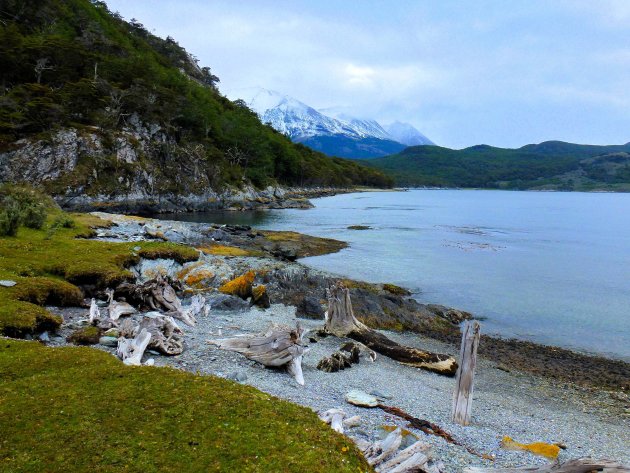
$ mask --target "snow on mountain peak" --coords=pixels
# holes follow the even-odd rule
[[[278,92],[258,87],[253,87],[231,91],[226,94],[231,100],[242,99],[259,116],[264,123],[270,123],[273,128],[287,135],[294,141],[300,141],[317,136],[343,135],[352,139],[374,138],[395,141],[408,145],[423,144],[434,144],[409,124],[395,122],[385,129],[374,119],[359,118],[346,113],[344,109],[339,107],[317,110],[296,99]]]

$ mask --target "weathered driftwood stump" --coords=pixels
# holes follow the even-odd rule
[[[119,338],[117,350],[117,355],[122,359],[125,364],[138,366],[141,365],[141,360],[144,353],[151,340],[151,334],[146,329],[142,329],[134,339]]]
[[[183,351],[183,332],[172,317],[165,315],[159,315],[152,317],[144,317],[137,330],[140,331],[145,330],[150,333],[151,339],[148,348],[154,349],[165,355],[180,355]]]
[[[317,369],[326,372],[337,372],[345,369],[351,367],[351,365],[359,363],[360,348],[358,344],[354,343],[345,343],[340,349],[329,356],[321,359],[317,365]]]
[[[405,364],[449,376],[454,376],[457,370],[457,363],[452,356],[432,353],[415,348],[405,346],[393,341],[380,333],[369,328],[356,319],[353,312],[349,291],[341,282],[337,282],[328,289],[328,310],[325,315],[325,330],[335,336],[351,338],[365,345],[369,348],[383,355]]]
[[[452,415],[452,421],[458,424],[466,426],[470,424],[472,402],[473,398],[474,375],[476,366],[477,352],[480,336],[480,326],[478,322],[474,321],[472,322],[466,322],[463,332],[460,353],[460,364],[457,374],[457,380],[453,398]]]
[[[137,312],[137,310],[127,302],[120,302],[114,300],[114,289],[107,289],[106,292],[108,296],[108,316],[111,321],[115,322],[122,316],[131,315]]]
[[[173,286],[168,278],[158,275],[155,279],[149,280],[142,284],[138,284],[124,283],[118,286],[116,293],[133,302],[141,308],[163,312],[181,321],[190,326],[196,325],[196,316],[200,314],[204,309],[205,301],[201,295],[194,296],[190,307],[184,307]]]
[[[463,469],[464,473],[588,473],[593,472],[616,473],[626,473],[630,472],[630,468],[613,461],[607,460],[596,460],[589,458],[581,458],[559,463],[553,463],[542,466],[536,466],[513,468],[497,468],[470,467]]]
[[[223,349],[237,352],[268,367],[279,367],[286,366],[288,371],[300,385],[304,385],[304,379],[301,364],[303,355],[307,350],[302,341],[304,331],[298,324],[295,329],[285,326],[273,324],[264,332],[259,334],[226,339],[213,340],[208,342]]]

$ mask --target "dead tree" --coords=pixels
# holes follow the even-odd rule
[[[457,380],[456,387],[453,398],[452,415],[452,421],[463,426],[469,425],[471,416],[471,411],[473,396],[474,377],[476,365],[477,352],[480,336],[480,327],[478,322],[466,322],[463,332],[460,353],[460,364],[457,374]]]
[[[268,367],[279,367],[286,366],[288,371],[300,385],[304,385],[304,380],[301,363],[303,355],[307,350],[302,341],[304,331],[298,324],[295,329],[285,326],[273,324],[264,332],[259,334],[226,339],[212,340],[208,342],[222,349],[237,352]]]
[[[471,467],[463,469],[464,473],[587,473],[600,471],[606,473],[630,473],[630,468],[613,461],[607,460],[596,460],[589,458],[572,459],[562,463],[553,463],[542,466],[537,466],[513,468],[497,468]]]
[[[369,348],[383,355],[405,364],[448,376],[454,376],[457,370],[457,364],[454,358],[448,355],[432,353],[415,348],[405,346],[393,341],[382,334],[369,328],[356,319],[353,312],[349,291],[340,281],[331,285],[328,291],[328,310],[325,315],[325,331],[339,337],[349,337],[365,345]]]

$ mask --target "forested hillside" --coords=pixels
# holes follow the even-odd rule
[[[419,186],[521,189],[630,191],[630,144],[605,146],[583,145],[554,141],[528,145],[516,149],[498,148],[485,145],[480,145],[458,150],[434,146],[422,146],[410,147],[395,155],[362,161],[391,175],[398,185]]]
[[[208,67],[203,67],[172,38],[162,39],[152,35],[138,20],[127,22],[109,10],[104,2],[83,0],[4,0],[0,14],[0,181],[30,180],[53,193],[69,192],[101,195],[128,193],[136,194],[197,192],[250,182],[258,188],[277,183],[294,186],[344,186],[357,185],[387,186],[391,181],[379,172],[346,160],[330,158],[299,145],[265,125],[241,102],[231,102],[217,91],[218,79]]]

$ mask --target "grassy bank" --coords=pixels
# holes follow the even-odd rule
[[[91,471],[99,472],[140,471],[146,472],[223,471],[305,471],[356,472],[371,471],[350,440],[336,433],[318,419],[313,411],[275,398],[253,388],[215,377],[202,377],[167,368],[127,367],[109,354],[88,348],[47,348],[35,342],[1,339],[0,344],[0,470],[16,472]]]

